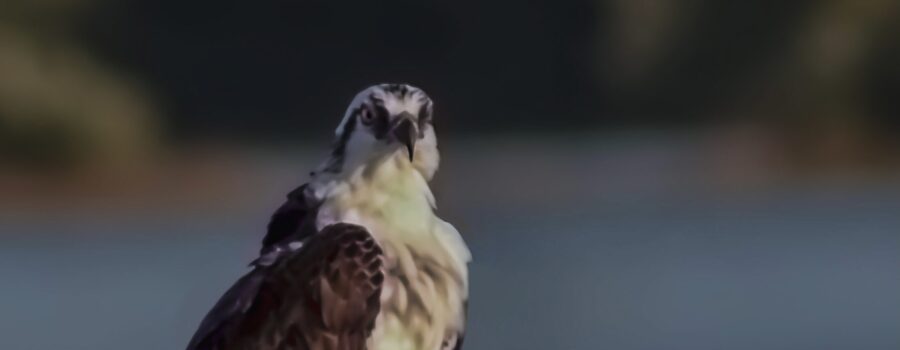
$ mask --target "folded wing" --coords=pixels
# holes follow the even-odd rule
[[[384,277],[382,269],[382,250],[364,227],[348,224],[334,224],[301,241],[284,242],[272,247],[269,253],[253,263],[253,270],[236,282],[206,316],[188,346],[187,350],[221,350],[244,349],[262,350],[291,349],[308,349],[363,350],[374,326],[375,320],[380,310],[380,294]]]

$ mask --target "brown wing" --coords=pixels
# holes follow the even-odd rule
[[[295,242],[276,247],[271,254],[277,256],[258,259],[253,270],[242,278],[229,290],[209,313],[188,346],[187,350],[282,350],[364,350],[380,308],[380,293],[383,280],[382,263],[382,250],[363,227],[349,224],[335,224],[324,228],[321,232],[306,239],[300,246]]]

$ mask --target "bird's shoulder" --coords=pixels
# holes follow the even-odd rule
[[[266,234],[263,239],[260,254],[265,254],[275,247],[293,241],[300,241],[316,233],[315,218],[318,211],[319,203],[306,194],[310,184],[304,184],[289,192],[286,196],[285,202],[279,206],[277,210],[273,213],[267,226]]]

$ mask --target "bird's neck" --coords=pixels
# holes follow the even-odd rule
[[[313,179],[312,183],[314,194],[322,203],[321,211],[318,223],[319,229],[333,222],[347,222],[371,226],[382,231],[390,230],[395,234],[410,234],[427,231],[433,217],[434,199],[425,177],[402,153],[398,152],[345,169],[340,173]],[[387,225],[391,228],[376,227]]]

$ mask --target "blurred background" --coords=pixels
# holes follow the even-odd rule
[[[411,1],[365,2],[274,0],[247,2],[216,1],[2,0],[0,7],[0,281],[0,349],[183,349],[204,314],[254,257],[270,213],[324,156],[345,106],[357,91],[376,82],[408,82],[424,88],[436,102],[436,119],[444,160],[434,184],[442,216],[457,226],[474,252],[468,349],[900,349],[900,123],[900,2],[889,0],[754,1],[578,0],[545,2],[499,1]]]

